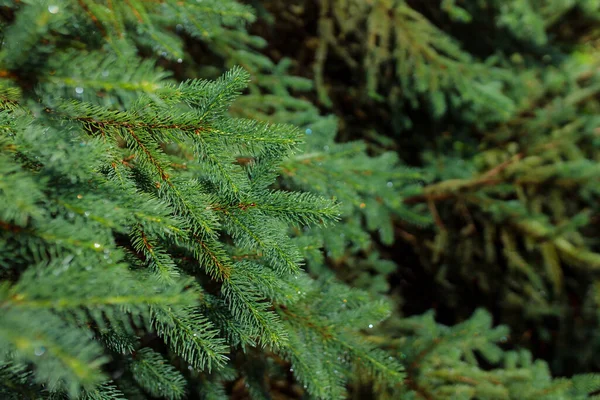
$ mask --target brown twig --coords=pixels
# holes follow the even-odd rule
[[[492,186],[505,181],[496,177],[498,175],[509,166],[519,161],[525,156],[522,152],[514,156],[510,159],[496,166],[485,173],[478,178],[472,180],[462,179],[455,180],[451,190],[444,191],[442,186],[448,186],[449,181],[445,181],[435,184],[429,186],[424,189],[425,193],[420,195],[412,196],[404,199],[404,204],[413,204],[425,202],[437,202],[456,197],[459,192],[465,189],[473,189],[485,186]],[[436,193],[439,189],[441,192]]]

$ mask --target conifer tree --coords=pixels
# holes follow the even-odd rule
[[[388,304],[330,279],[315,280],[302,271],[302,251],[288,233],[288,226],[322,228],[339,218],[339,204],[330,198],[304,192],[272,188],[279,166],[299,147],[303,137],[295,126],[229,116],[227,110],[249,83],[249,74],[235,66],[216,80],[175,81],[168,69],[184,62],[183,34],[218,46],[244,36],[244,24],[254,18],[248,8],[234,2],[50,1],[3,1],[2,90],[1,191],[3,207],[0,215],[2,240],[0,306],[1,391],[3,398],[203,398],[227,398],[226,382],[243,382],[250,397],[261,398],[271,390],[269,378],[294,376],[308,394],[316,398],[341,398],[357,364],[386,386],[402,383],[401,364],[357,335],[357,331],[368,329],[389,314]],[[157,56],[171,62],[166,69],[156,66]]]
[[[533,361],[528,351],[505,351],[508,328],[492,326],[490,315],[481,309],[460,325],[449,327],[436,323],[432,313],[402,319],[388,297],[388,278],[399,267],[381,253],[395,241],[398,221],[416,227],[439,226],[440,216],[426,199],[441,189],[456,193],[455,181],[439,183],[439,170],[407,168],[394,152],[368,147],[364,141],[336,142],[339,120],[325,115],[297,92],[311,93],[313,80],[291,74],[291,59],[272,60],[260,52],[269,44],[245,29],[255,18],[253,8],[232,0],[175,1],[105,0],[7,0],[0,2],[3,41],[0,50],[0,250],[0,394],[1,398],[96,399],[227,399],[233,391],[255,400],[275,397],[333,399],[361,395],[367,386],[376,398],[584,399],[600,386],[596,375],[579,375],[569,379],[553,379],[544,361]],[[472,58],[406,2],[354,2],[324,2],[315,87],[323,102],[329,101],[322,71],[327,47],[344,57],[344,46],[326,30],[332,14],[345,28],[363,26],[352,18],[368,17],[369,37],[379,37],[360,59],[367,71],[366,93],[376,99],[387,97],[391,104],[432,105],[436,118],[464,106],[466,119],[479,115],[515,99],[502,84],[486,83],[486,76],[503,79],[513,71],[477,63],[465,74],[455,73]],[[376,24],[389,14],[428,37],[425,53],[436,52],[448,71],[437,71],[416,52],[394,53],[403,62],[396,86],[378,82],[388,27],[401,31],[392,23]],[[520,39],[530,36],[513,17],[558,21],[570,8],[554,13],[491,2],[506,27]],[[466,21],[474,11],[444,0],[442,9],[456,21]],[[516,115],[517,105],[479,121],[491,125]],[[577,5],[589,15],[594,15],[594,0]],[[574,232],[583,215],[559,232]],[[536,28],[534,39],[543,45],[545,30]],[[532,89],[544,87],[557,76],[550,75]],[[384,87],[401,87],[403,92],[380,93]],[[431,248],[438,252],[449,242],[438,240]],[[401,74],[418,75],[415,86]],[[501,219],[515,217],[500,206]],[[557,99],[572,94],[555,90]],[[486,151],[481,164],[492,163]],[[585,84],[594,80],[582,71]],[[431,76],[438,84],[423,85]],[[566,78],[568,89],[578,84]],[[593,183],[592,171],[583,177]]]

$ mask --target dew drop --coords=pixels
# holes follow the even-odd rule
[[[59,11],[59,7],[56,5],[52,5],[48,6],[48,11],[52,14],[57,14]]]
[[[369,327],[371,330],[373,328],[373,324],[369,324],[368,328]]]
[[[76,86],[75,91],[78,94],[82,94],[84,91],[85,90],[81,87],[77,87]]]
[[[99,248],[101,247],[101,244],[97,243],[94,243],[94,247],[98,249]]]
[[[307,135],[311,135],[312,133],[312,129],[309,128],[305,130],[305,132]]]
[[[91,213],[89,211],[85,211],[84,214],[85,217],[89,217]]]
[[[177,61],[177,63],[182,63],[183,60],[180,58],[178,58]]]
[[[34,353],[37,356],[41,356],[46,352],[46,348],[42,346],[35,348]]]
[[[192,335],[195,337],[197,337],[197,334],[195,333]]]
[[[329,151],[329,147],[330,146],[326,145],[322,148],[326,151]]]
[[[70,263],[74,258],[74,256],[73,255],[69,255],[62,261],[62,265],[65,266],[69,265]]]
[[[289,371],[292,372],[295,370],[292,368],[290,368]]]
[[[393,187],[393,182],[389,181],[387,183],[387,187],[391,187],[389,188]]]
[[[190,365],[188,365],[187,369],[191,371],[193,370],[193,367]]]
[[[297,291],[297,294],[301,294],[302,292],[301,291]]]
[[[104,77],[108,77],[109,75],[109,71],[105,70],[102,72],[102,76]]]

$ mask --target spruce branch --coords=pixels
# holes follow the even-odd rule
[[[132,366],[132,374],[137,383],[155,397],[161,397],[172,400],[184,398],[185,394],[185,380],[183,376],[158,353],[149,348],[143,348],[136,351]]]

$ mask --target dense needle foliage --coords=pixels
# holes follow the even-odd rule
[[[255,395],[269,390],[261,374],[294,374],[308,392],[323,398],[340,397],[354,364],[363,366],[374,376],[393,384],[402,382],[401,366],[355,334],[389,314],[387,305],[330,280],[314,280],[302,271],[301,247],[290,237],[289,227],[324,227],[339,217],[339,204],[332,198],[272,187],[280,164],[298,150],[302,137],[297,127],[229,116],[226,110],[249,83],[249,75],[237,66],[215,81],[191,80],[176,82],[152,60],[157,56],[182,62],[183,50],[179,31],[202,40],[243,33],[243,24],[253,16],[248,8],[233,2],[163,2],[33,2],[5,4],[2,95],[2,271],[0,340],[3,357],[3,397],[68,395],[95,398],[132,398],[149,396],[169,398],[226,396],[224,383],[241,378]]]
[[[0,2],[0,205],[0,397],[8,399],[222,399],[233,398],[547,399],[588,399],[600,388],[600,377],[591,373],[556,379],[550,371],[587,372],[592,356],[573,369],[564,367],[565,355],[537,361],[510,336],[508,325],[522,332],[524,325],[552,316],[562,322],[558,344],[584,336],[596,348],[598,285],[594,272],[600,264],[593,226],[597,204],[597,56],[559,28],[572,12],[584,19],[580,30],[594,38],[594,23],[600,15],[598,2],[477,1],[464,6],[458,0],[418,6],[406,1],[343,0],[280,2],[240,2],[232,0],[4,0]],[[428,273],[437,292],[420,305],[394,283],[411,267]],[[489,24],[495,51],[467,44],[461,24]],[[407,151],[395,147],[394,138],[427,125],[434,140],[414,139],[411,167],[401,161]],[[453,327],[436,322],[433,311],[406,318],[402,309],[428,309],[437,299],[457,317]],[[340,105],[340,80],[349,77],[357,84],[345,88],[355,114],[323,115],[319,108]],[[500,317],[500,325],[464,291],[473,292]],[[283,32],[300,45],[278,49],[277,29]],[[564,305],[575,292],[584,306],[569,314]],[[302,48],[313,52],[310,68],[302,70]],[[554,333],[539,322],[534,335],[547,338]],[[246,29],[258,16],[262,18],[254,34]],[[527,43],[522,53],[510,52],[514,43]],[[289,21],[305,28],[289,36]],[[586,322],[581,330],[572,329],[569,319]],[[419,257],[407,257],[393,248],[410,249]],[[494,29],[509,33],[511,40],[499,40]],[[343,74],[330,73],[328,65],[338,65]],[[565,205],[565,189],[577,197]],[[366,124],[364,108],[376,122]],[[302,43],[302,32],[316,35]]]

